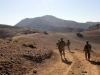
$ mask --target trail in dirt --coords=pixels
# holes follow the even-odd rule
[[[74,75],[72,74],[77,75],[100,75],[99,72],[99,70],[97,66],[90,63],[89,61],[85,60],[84,54],[78,51],[74,50],[74,54],[72,55],[74,58],[75,63],[74,63],[69,72],[67,75]],[[91,58],[91,60],[92,60],[92,59]]]
[[[13,39],[16,39],[26,37],[31,37],[38,34],[39,33],[37,33],[33,34],[23,35],[13,37]]]
[[[55,50],[53,51],[59,55],[57,56],[58,60],[55,61],[57,62],[52,62],[52,60],[49,64],[48,62],[49,66],[46,67],[46,66],[42,68],[38,69],[37,70],[37,74],[35,75],[100,75],[99,68],[98,70],[98,65],[95,65],[91,63],[91,61],[90,62],[86,60],[85,61],[84,52],[81,52],[77,50],[73,50],[75,49],[73,48],[74,49],[70,51],[72,52],[67,51],[67,48],[66,51],[66,59],[68,60],[61,60],[58,50]],[[84,44],[84,42],[79,40],[79,41],[76,39],[70,38],[70,36],[66,37],[71,39],[74,44],[73,43],[73,47],[75,47],[77,48],[78,44],[80,48],[82,50],[84,46],[83,42]],[[27,73],[24,75],[34,75],[34,73],[33,72],[34,68]],[[27,35],[27,37],[29,37],[32,35]],[[20,38],[19,36],[15,38]],[[24,37],[25,36],[23,36],[20,37]],[[92,60],[94,59],[90,59]]]
[[[42,75],[40,74],[45,75],[100,75],[99,72],[98,67],[90,63],[89,61],[85,60],[84,54],[75,50],[71,50],[74,52],[70,52],[66,51],[66,59],[68,60],[61,60],[59,55],[58,57],[60,59],[55,62],[57,63],[54,63],[50,62],[50,66],[47,67],[42,69],[42,70],[37,73],[37,75]],[[33,74],[33,70],[35,69],[30,70],[32,71],[28,71],[30,72],[24,75],[32,75]],[[57,51],[54,52],[59,53]]]
[[[42,75],[40,74],[45,75],[65,75],[69,72],[66,70],[69,70],[70,66],[72,63],[71,61],[74,59],[70,56],[69,52],[67,55],[66,53],[66,61],[65,59],[61,60],[60,56],[57,57],[59,58],[55,63],[51,63],[53,62],[51,61],[48,67],[42,68],[42,70],[41,70],[36,74],[38,75]],[[33,74],[33,70],[35,69],[30,70],[32,71],[28,71],[30,72],[24,75],[32,75]],[[58,50],[56,50],[55,51],[58,55]],[[70,57],[67,57],[68,56]],[[38,71],[38,70],[37,69],[37,71]]]

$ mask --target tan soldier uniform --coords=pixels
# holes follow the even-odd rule
[[[62,60],[62,56],[63,54],[65,59],[65,48],[66,44],[63,40],[63,38],[60,39],[62,40],[58,43],[58,47],[61,57]]]
[[[86,60],[90,60],[90,55],[91,47],[90,43],[89,45],[87,40],[85,47],[84,45],[85,56]]]

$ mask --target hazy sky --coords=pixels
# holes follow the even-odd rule
[[[0,0],[0,24],[5,24],[14,25],[20,21],[21,20],[25,18],[31,18],[47,15],[52,15],[57,17],[60,18],[67,20],[71,20],[79,22],[83,22],[90,21],[96,22],[99,21],[100,23],[100,0]]]

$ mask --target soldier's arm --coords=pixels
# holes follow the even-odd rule
[[[86,45],[85,44],[83,52],[84,51],[86,50]]]
[[[92,49],[91,51],[92,46],[90,44],[90,51],[94,52],[93,51]]]

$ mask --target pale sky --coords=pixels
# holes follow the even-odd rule
[[[100,0],[0,0],[0,24],[3,24],[14,25],[20,21],[21,20],[27,18],[31,18],[38,17],[46,15],[52,15],[59,18],[66,20],[71,20],[79,22],[88,22],[86,21],[100,22]]]

